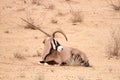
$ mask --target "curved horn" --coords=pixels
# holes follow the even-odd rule
[[[64,35],[66,34],[61,31],[55,31],[52,35],[53,39],[54,38],[56,33],[61,33],[65,38],[67,42],[68,40],[66,35]]]

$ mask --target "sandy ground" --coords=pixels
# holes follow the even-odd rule
[[[120,11],[114,11],[110,5],[111,2],[104,0],[50,0],[0,0],[0,80],[120,80],[120,60],[118,59],[108,59],[106,51],[106,46],[108,45],[110,37],[110,30],[114,28],[115,29],[120,26]],[[41,56],[34,56],[38,54],[42,54],[44,44],[43,46],[42,42],[45,37],[46,37],[44,34],[37,30],[25,29],[24,26],[28,25],[20,19],[20,17],[28,20],[29,21],[34,21],[32,22],[36,25],[42,26],[40,28],[49,33],[49,34],[56,30],[61,30],[66,33],[67,36],[69,40],[70,41],[66,42],[62,35],[57,34],[57,39],[60,43],[65,45],[68,46],[77,48],[84,52],[85,52],[89,59],[90,63],[93,67],[70,66],[50,66],[38,65],[37,62],[41,60]],[[71,9],[74,13],[79,11],[81,16],[82,22],[74,23],[71,18],[74,16],[70,13]],[[23,59],[16,58],[14,54],[19,54],[21,55]],[[118,4],[117,0],[113,0],[114,4]]]

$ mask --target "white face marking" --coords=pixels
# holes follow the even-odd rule
[[[63,48],[62,46],[58,46],[57,51],[60,52],[64,49]]]
[[[52,42],[53,49],[56,49],[56,47],[53,41]]]

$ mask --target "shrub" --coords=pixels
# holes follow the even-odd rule
[[[110,35],[111,37],[108,45],[107,48],[108,57],[110,58],[114,57],[119,58],[120,56],[120,28],[119,28],[115,30],[112,30]]]
[[[118,11],[120,11],[120,0],[118,0],[117,4],[115,3],[111,0],[110,1],[108,0],[107,2],[111,7],[112,5],[113,10]]]
[[[25,59],[25,58],[22,54],[18,53],[14,53],[14,57],[20,59]]]
[[[72,23],[79,23],[83,21],[82,15],[81,15],[80,11],[74,11],[76,12],[71,12],[72,15],[71,19]]]

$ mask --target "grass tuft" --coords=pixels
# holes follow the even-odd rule
[[[110,37],[111,37],[109,43],[107,47],[107,54],[109,59],[114,57],[119,58],[120,58],[120,28],[117,29],[116,27],[116,29],[111,31],[110,34],[111,32]]]
[[[71,19],[72,23],[81,23],[83,20],[83,18],[80,11],[76,11],[71,13],[72,15]]]
[[[113,10],[118,11],[120,11],[120,5],[111,4],[111,5],[113,9]]]
[[[18,53],[14,53],[14,57],[18,59],[25,59],[25,58],[22,54]]]

